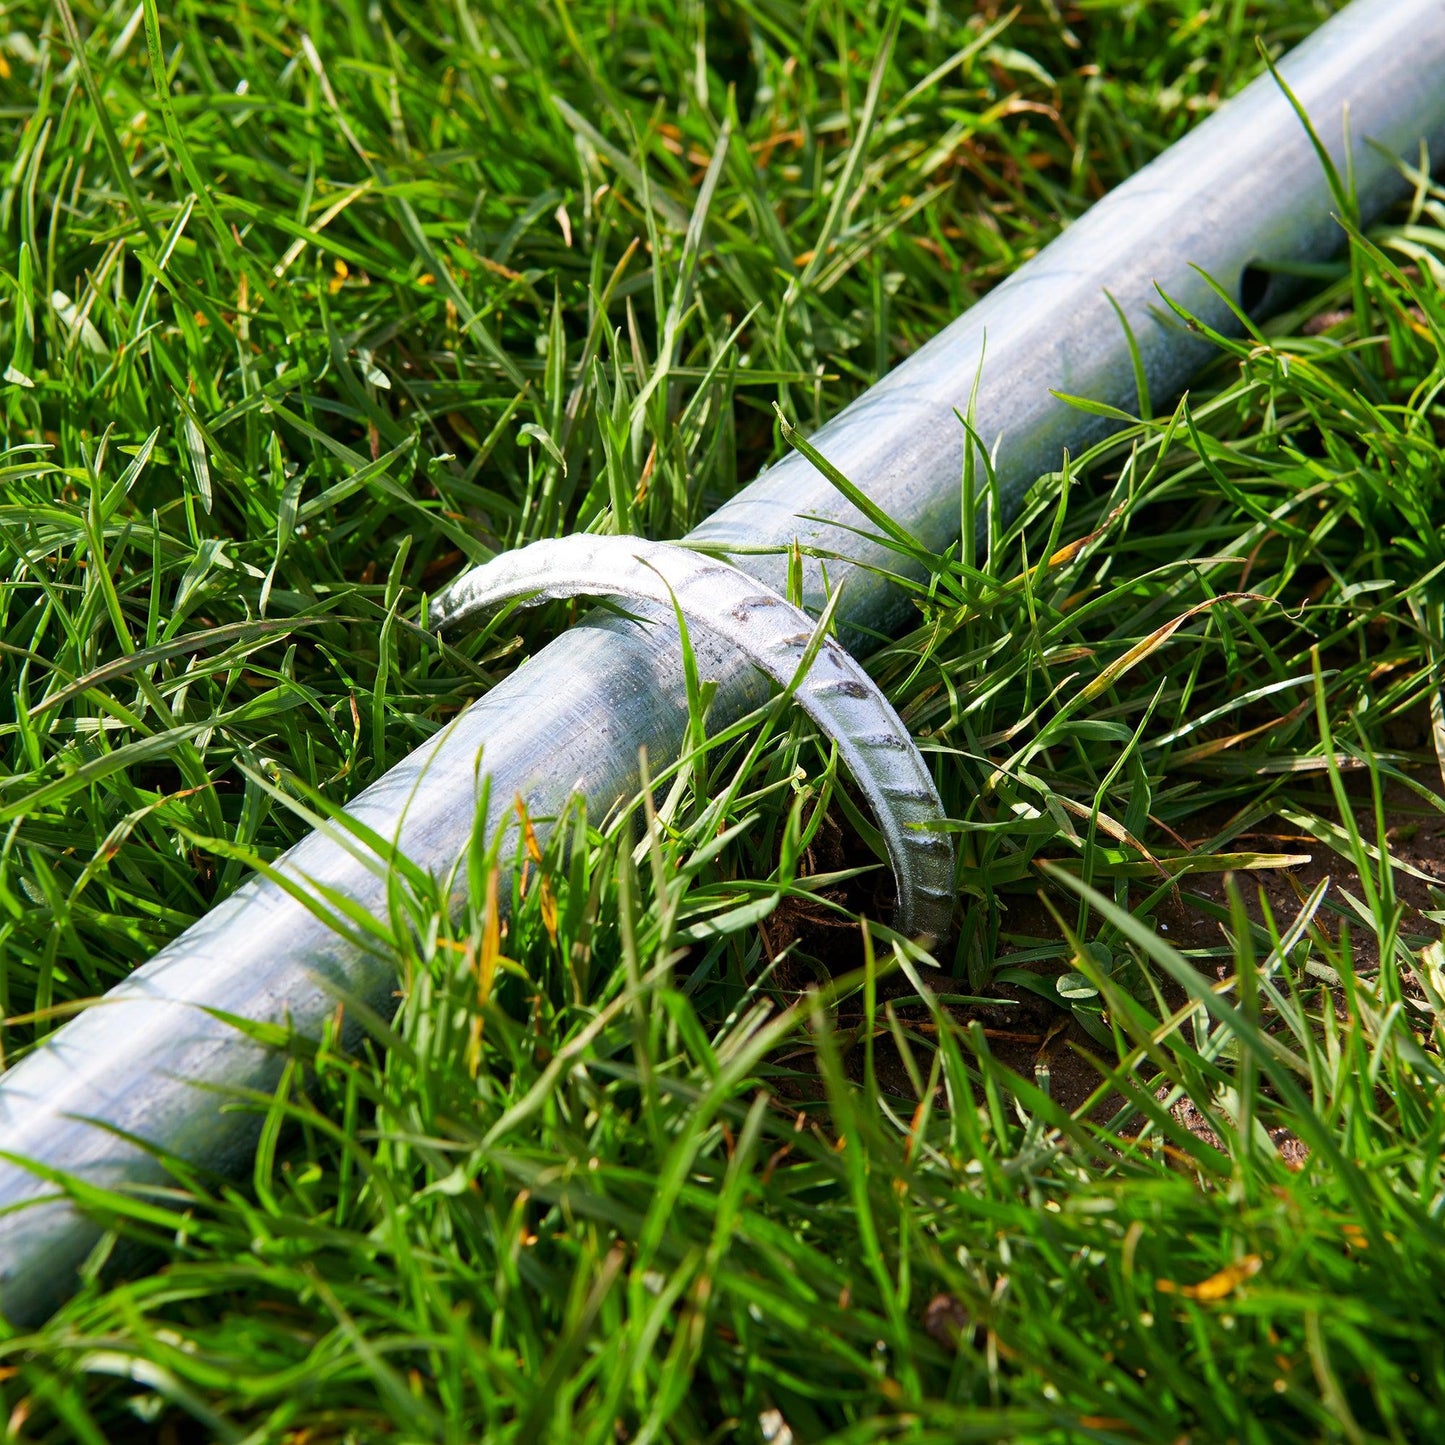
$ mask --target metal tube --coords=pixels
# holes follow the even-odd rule
[[[606,596],[667,606],[716,633],[781,686],[794,688],[794,699],[833,742],[855,785],[872,807],[893,867],[897,892],[894,926],[905,933],[941,939],[950,932],[956,900],[953,840],[940,830],[946,815],[933,778],[905,724],[870,676],[833,637],[816,637],[821,622],[736,567],[675,544],[617,535],[577,535],[542,541],[501,554],[463,574],[435,600],[432,616],[451,627],[506,599]]]
[[[1192,266],[1237,292],[1252,267],[1322,258],[1342,243],[1322,168],[1298,119],[1272,79],[1265,76],[1108,197],[1006,282],[837,417],[813,440],[838,467],[924,542],[941,550],[959,537],[964,433],[956,418],[978,378],[976,421],[1011,503],[1038,477],[1102,434],[1108,423],[1060,404],[1054,390],[1130,407],[1136,402],[1127,342],[1104,288],[1128,317],[1154,396],[1177,393],[1210,350],[1167,316],[1155,284],[1213,326],[1233,330],[1231,315]],[[225,1088],[271,1089],[280,1060],[216,1016],[236,1014],[317,1035],[342,993],[387,1012],[396,980],[385,960],[336,935],[274,881],[254,879],[0,1079],[0,1308],[15,1323],[39,1321],[65,1296],[98,1231],[50,1184],[17,1161],[24,1158],[110,1188],[163,1184],[167,1172],[137,1138],[201,1165],[233,1171],[250,1157],[258,1126],[254,1115],[221,1109]],[[349,811],[438,876],[448,874],[471,838],[483,744],[497,828],[516,793],[536,818],[552,816],[578,791],[596,819],[636,791],[639,746],[659,760],[677,755],[687,697],[671,618],[659,612],[647,627],[606,617],[568,631],[356,799]],[[1445,154],[1445,0],[1356,0],[1289,56],[1281,69],[1341,170],[1349,159],[1362,213],[1369,218],[1404,191],[1393,157]],[[785,545],[794,539],[870,564],[897,560],[845,528],[867,524],[809,464],[787,457],[691,534],[709,547]],[[384,871],[335,829],[321,829],[291,850],[280,865],[293,880],[323,882],[377,912],[385,907]],[[696,636],[700,669],[720,684],[713,718],[736,716],[766,696],[760,677],[727,649]],[[887,630],[906,616],[907,602],[870,572],[853,570],[839,612],[845,628]],[[783,585],[783,559],[747,553],[737,563],[773,587]],[[1255,308],[1266,312],[1278,296],[1274,282]]]

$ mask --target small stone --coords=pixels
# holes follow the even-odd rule
[[[945,1293],[938,1293],[929,1301],[924,1311],[923,1322],[925,1332],[936,1342],[948,1350],[956,1352],[971,1323],[968,1313],[957,1299]]]

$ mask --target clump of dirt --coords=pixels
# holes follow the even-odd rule
[[[1345,895],[1364,898],[1364,884],[1349,860],[1283,817],[1267,819],[1244,832],[1231,832],[1232,809],[1197,814],[1184,842],[1192,848],[1310,855],[1310,861],[1288,869],[1252,870],[1234,875],[1249,916],[1262,924],[1266,908],[1283,929],[1322,879],[1330,886],[1314,923],[1335,943],[1347,925],[1356,968],[1365,979],[1379,966],[1377,940],[1350,908]],[[1101,1047],[1068,1012],[1030,990],[994,982],[985,1001],[942,1004],[959,1025],[978,1024],[989,1051],[1011,1071],[1037,1080],[1063,1108],[1074,1112],[1100,1092],[1101,1076],[1091,1061]],[[1393,778],[1383,788],[1384,846],[1399,865],[1391,873],[1395,895],[1405,907],[1404,932],[1411,941],[1439,938],[1438,916],[1445,903],[1445,813]],[[803,992],[823,979],[857,970],[865,964],[862,931],[818,900],[789,897],[758,928],[767,956],[778,964],[773,979],[784,994]],[[1221,920],[1229,908],[1224,874],[1189,874],[1152,912],[1157,931],[1204,972],[1222,979],[1232,967],[1232,951]],[[827,816],[804,860],[806,873],[828,873],[877,863],[875,858],[840,813]],[[924,1044],[937,1029],[932,1014],[904,975],[892,974],[878,984],[880,1021],[889,1006],[900,1027]],[[892,881],[886,869],[877,866],[818,895],[871,918],[888,917],[892,902]],[[1008,931],[1015,938],[1065,941],[1040,890],[1007,897]],[[873,1041],[874,1070],[882,1087],[904,1100],[914,1095],[911,1079],[889,1030],[880,1026]],[[1432,756],[1429,719],[1422,711],[1393,721],[1385,745],[1426,763]],[[1371,848],[1380,845],[1369,778],[1361,771],[1345,775],[1354,824]],[[860,1008],[844,1007],[834,1020],[850,1072],[861,1079],[864,1018]],[[1293,800],[1330,826],[1343,822],[1325,778],[1291,788]],[[1195,1107],[1184,1100],[1173,1107],[1181,1123],[1215,1148],[1223,1144]],[[1306,1147],[1285,1130],[1275,1130],[1277,1148],[1294,1168],[1304,1163]],[[1101,1122],[1123,1103],[1118,1093],[1106,1092],[1089,1110]],[[1177,986],[1165,980],[1160,983],[1167,1005],[1177,1008],[1186,997]],[[1147,880],[1135,891],[1139,903],[1155,886]],[[934,991],[947,995],[951,980],[939,978]]]
[[[1174,1118],[1198,1139],[1222,1153],[1226,1152],[1224,1143],[1216,1130],[1191,1100],[1184,1098],[1175,1102],[1169,1109]],[[1296,1171],[1303,1168],[1309,1157],[1309,1149],[1291,1130],[1281,1127],[1274,1127],[1267,1130],[1268,1136],[1286,1165]],[[1157,1097],[1161,1102],[1168,1098],[1170,1090],[1167,1086],[1158,1091]]]
[[[1085,1103],[1101,1084],[1099,1073],[1079,1051],[1098,1047],[1069,1014],[1030,990],[996,981],[984,1002],[942,1004],[948,1015],[961,1025],[977,1024],[991,1053],[1007,1068],[1026,1077],[1034,1076],[1063,1108],[1073,1111]],[[767,958],[776,964],[773,981],[783,994],[800,994],[824,978],[860,970],[866,963],[862,930],[817,900],[785,897],[758,929]],[[937,1033],[933,1015],[905,975],[895,972],[879,980],[878,991],[879,1027],[874,1039],[874,1069],[881,1087],[898,1098],[913,1099],[913,1085],[884,1017],[889,1005],[902,1030],[926,1042]],[[811,847],[805,852],[803,873],[814,875],[877,864],[875,856],[837,810],[827,814]],[[887,870],[876,867],[816,895],[873,918],[888,918],[893,904],[893,882]],[[850,1074],[861,1081],[865,1019],[860,1006],[846,1005],[833,1019]],[[812,1080],[791,1078],[785,1095],[798,1100],[819,1096]],[[947,995],[957,986],[942,976],[935,983],[935,992]],[[1052,923],[1052,916],[1039,904],[1039,914]],[[795,1065],[798,1057],[791,1052],[784,1063]]]

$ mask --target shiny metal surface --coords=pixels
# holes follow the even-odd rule
[[[934,782],[908,730],[877,685],[847,651],[829,636],[814,647],[815,622],[808,614],[740,569],[680,546],[631,536],[581,535],[541,542],[497,557],[463,574],[436,599],[435,622],[446,629],[506,600],[613,595],[678,607],[692,632],[696,623],[713,631],[782,687],[795,686],[795,700],[836,745],[854,780],[871,805],[888,850],[897,886],[897,930],[941,939],[950,933],[955,899],[953,845],[942,825],[946,816]]]
[[[1236,289],[1250,264],[1316,258],[1340,249],[1327,185],[1298,119],[1267,76],[1105,199],[1020,271],[831,422],[813,441],[835,464],[918,537],[943,548],[974,520],[959,516],[964,434],[955,417],[979,376],[975,419],[1010,498],[1098,435],[1106,424],[1055,401],[1053,389],[1132,407],[1134,385],[1123,333],[1104,292],[1107,287],[1130,320],[1156,400],[1179,390],[1207,353],[1159,304],[1155,283],[1216,327],[1231,319],[1190,263]],[[95,1227],[18,1157],[111,1186],[163,1183],[165,1169],[126,1132],[213,1168],[241,1166],[256,1139],[255,1116],[222,1109],[227,1086],[272,1087],[279,1061],[207,1010],[219,1010],[316,1032],[334,1010],[337,990],[387,1010],[395,981],[383,962],[336,936],[275,884],[255,879],[0,1080],[0,1208],[0,1308],[17,1323],[42,1318],[73,1286],[74,1270],[98,1236]],[[351,811],[425,867],[449,873],[471,834],[482,744],[499,827],[516,793],[543,819],[580,789],[596,819],[636,789],[639,745],[661,760],[677,753],[687,696],[669,613],[658,609],[647,623],[595,620],[566,633],[357,799]],[[1445,0],[1357,0],[1286,59],[1282,70],[1341,166],[1348,108],[1351,163],[1364,216],[1404,192],[1390,156],[1445,155]],[[886,555],[848,529],[864,521],[808,464],[793,456],[768,471],[692,535],[708,549],[803,542],[867,562]],[[293,848],[282,864],[293,879],[317,878],[376,910],[385,906],[381,868],[324,831]],[[759,703],[765,691],[753,666],[705,634],[697,635],[700,669],[720,684],[712,716],[720,723]],[[874,575],[852,572],[839,622],[882,630],[901,622],[907,605]],[[738,565],[776,589],[783,582],[783,557],[742,555]]]

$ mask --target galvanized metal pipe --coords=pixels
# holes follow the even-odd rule
[[[1339,251],[1341,240],[1321,166],[1295,114],[1267,76],[1105,199],[1005,283],[837,417],[813,440],[841,470],[923,541],[942,550],[959,536],[964,433],[955,417],[979,376],[975,417],[1009,499],[1101,434],[1108,423],[1058,403],[1055,390],[1131,407],[1136,399],[1128,349],[1105,288],[1128,316],[1155,397],[1178,392],[1209,351],[1167,316],[1156,285],[1215,327],[1234,329],[1230,314],[1192,266],[1237,291],[1251,266],[1314,260]],[[166,1170],[135,1138],[210,1168],[235,1171],[251,1156],[258,1122],[244,1111],[222,1111],[225,1089],[274,1087],[280,1060],[216,1016],[232,1013],[318,1035],[340,992],[386,1012],[397,981],[385,960],[332,933],[276,883],[254,879],[0,1079],[0,1220],[0,1309],[15,1323],[40,1320],[74,1287],[75,1272],[99,1231],[22,1159],[112,1188],[164,1184]],[[471,837],[482,748],[498,827],[516,793],[538,819],[553,815],[578,791],[597,819],[636,790],[639,746],[658,759],[677,755],[687,697],[671,619],[659,612],[648,625],[596,618],[562,636],[358,798],[350,811],[439,877],[449,873]],[[1357,0],[1288,57],[1281,69],[1340,168],[1351,163],[1363,215],[1373,215],[1404,191],[1393,157],[1445,156],[1445,0]],[[693,532],[691,540],[722,549],[803,542],[865,563],[895,564],[897,559],[846,529],[867,524],[808,463],[788,457]],[[335,887],[373,911],[385,908],[384,872],[335,830],[322,829],[291,850],[280,865],[292,879]],[[700,669],[720,684],[713,717],[737,716],[766,696],[760,676],[724,648],[697,635]],[[875,575],[854,569],[839,614],[847,629],[888,630],[906,617],[907,602]],[[746,552],[737,563],[772,586],[783,584],[783,560]]]

